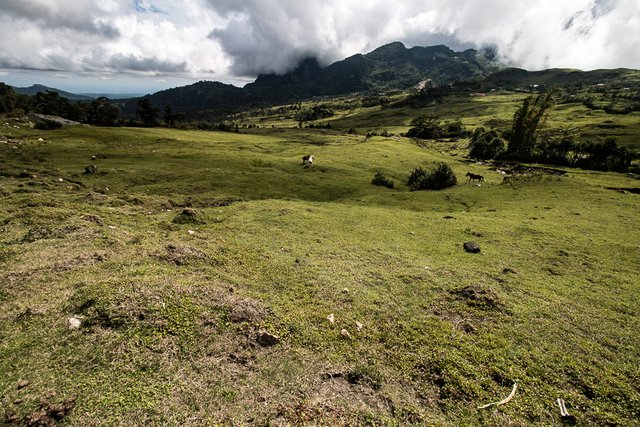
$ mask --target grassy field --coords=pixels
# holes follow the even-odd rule
[[[12,122],[0,129],[0,397],[6,424],[27,425],[35,419],[58,419],[64,425],[562,425],[557,399],[562,398],[580,425],[636,425],[640,416],[640,287],[639,179],[623,174],[570,170],[564,175],[537,173],[503,185],[503,176],[483,165],[469,162],[442,144],[426,149],[402,137],[365,137],[332,130],[283,128],[267,126],[245,134],[149,129],[74,127],[42,132]],[[335,118],[337,127],[399,131],[414,117],[415,110],[370,108],[350,111]],[[515,95],[448,104],[468,126],[478,125],[499,113],[508,117],[518,104]],[[458,185],[443,191],[409,192],[405,182],[413,167],[428,168],[446,160],[458,175]],[[395,181],[395,190],[375,186],[369,183],[378,169]],[[518,387],[510,403],[478,410],[479,406],[504,399],[516,382]],[[465,182],[465,172],[481,173],[487,180],[480,186]],[[472,240],[481,246],[480,254],[466,253],[461,245]],[[312,168],[302,167],[301,156],[314,153],[317,161]],[[562,121],[573,116],[581,107],[560,107]],[[74,315],[82,322],[76,330],[67,326]],[[96,164],[97,174],[83,174],[86,165]]]
[[[446,97],[443,103],[436,103],[420,108],[413,108],[409,106],[397,106],[398,97],[389,97],[387,105],[364,108],[352,99],[342,98],[300,103],[300,109],[308,109],[315,105],[323,105],[335,112],[334,117],[308,122],[315,124],[331,124],[334,129],[345,131],[353,129],[362,135],[372,132],[386,131],[391,134],[401,134],[407,132],[413,119],[423,114],[434,116],[444,121],[460,120],[467,128],[472,129],[482,126],[489,128],[495,127],[509,129],[514,114],[525,98],[531,95],[526,93],[496,92],[481,97],[455,96]],[[601,110],[592,110],[579,103],[557,104],[551,111],[544,129],[548,131],[571,130],[579,139],[595,141],[599,138],[614,137],[620,145],[636,151],[640,151],[640,113],[636,112],[623,115],[609,114]],[[297,110],[281,112],[278,108],[270,111],[262,111],[255,117],[242,117],[235,120],[236,124],[259,126],[263,128],[295,128],[300,124],[293,118]]]

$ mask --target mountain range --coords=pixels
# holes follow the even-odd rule
[[[598,83],[604,81],[626,82],[631,81],[638,83],[640,79],[638,71],[625,69],[584,71],[568,69],[555,69],[532,72],[516,68],[506,68],[497,61],[495,52],[490,49],[456,52],[444,45],[406,48],[401,42],[394,42],[380,47],[366,54],[357,54],[323,67],[316,59],[311,57],[301,60],[295,68],[286,74],[263,74],[242,88],[218,82],[202,81],[186,86],[164,90],[146,96],[154,107],[161,110],[168,106],[176,113],[183,113],[190,117],[215,118],[249,107],[285,102],[293,102],[320,96],[331,96],[356,93],[370,95],[410,89],[420,82],[428,81],[437,86],[457,84],[471,89],[486,90],[497,87],[511,89],[533,85],[561,86]],[[71,100],[91,100],[92,97],[74,94],[40,85],[35,85],[28,88],[14,88],[17,92],[31,95],[41,91],[52,90]],[[139,98],[117,100],[125,116],[134,117]]]

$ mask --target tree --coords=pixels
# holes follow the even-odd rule
[[[144,126],[153,126],[157,124],[156,119],[157,109],[153,107],[151,101],[147,98],[143,98],[138,101],[137,106],[136,114],[142,121]]]
[[[88,121],[92,124],[100,126],[115,126],[118,122],[120,114],[120,111],[117,106],[113,105],[109,99],[105,97],[100,97],[90,103],[88,117]]]
[[[12,87],[0,82],[0,113],[7,113],[13,111],[16,107],[18,97],[16,92],[14,91]]]
[[[474,132],[470,140],[470,151],[469,155],[474,158],[485,159],[494,159],[500,156],[505,151],[506,145],[503,139],[501,138],[496,130],[486,131],[483,127],[479,127]]]
[[[554,98],[556,91],[550,91],[534,97],[529,97],[524,100],[522,105],[515,113],[508,147],[507,151],[510,156],[523,160],[530,159],[536,143],[537,133],[538,129],[544,124],[549,110],[555,103]]]

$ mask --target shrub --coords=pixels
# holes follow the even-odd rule
[[[448,164],[444,163],[440,163],[435,170],[429,172],[425,171],[421,168],[414,169],[410,175],[408,181],[408,185],[412,191],[429,189],[432,190],[438,190],[450,187],[457,183],[457,179],[454,173]]]
[[[63,126],[60,122],[52,120],[40,120],[35,123],[34,128],[40,130],[53,130],[61,128]]]
[[[371,182],[373,185],[387,187],[385,188],[393,189],[394,187],[394,182],[392,181],[384,175],[382,171],[377,171],[373,178]]]
[[[482,127],[476,129],[470,141],[470,151],[469,155],[474,158],[485,159],[494,159],[501,155],[506,149],[506,143],[498,134],[496,130],[487,131]]]

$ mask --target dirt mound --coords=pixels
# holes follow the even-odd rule
[[[489,289],[484,289],[477,285],[467,285],[467,286],[450,291],[450,294],[456,299],[463,302],[469,306],[487,310],[501,310],[504,306],[499,297],[495,292]]]
[[[9,426],[48,427],[54,427],[76,407],[75,398],[70,398],[56,404],[47,402],[46,400],[41,402],[39,408],[35,411],[21,419],[14,414],[8,411],[5,415],[5,425]]]

